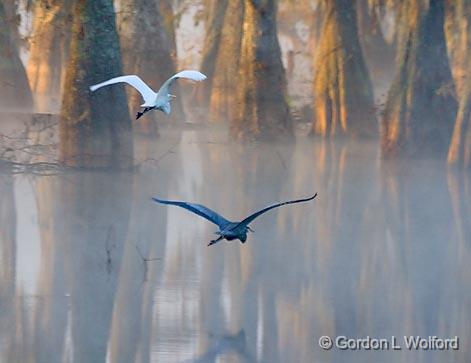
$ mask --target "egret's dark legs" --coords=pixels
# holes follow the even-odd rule
[[[225,238],[223,236],[219,236],[217,239],[213,240],[212,239],[208,245],[209,246],[210,246],[218,242],[223,239]]]
[[[156,107],[145,107],[143,111],[142,112],[138,111],[136,116],[136,120],[138,119],[146,113],[151,110],[155,108]]]

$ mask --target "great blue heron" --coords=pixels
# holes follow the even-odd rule
[[[244,243],[246,242],[248,232],[254,232],[248,225],[255,219],[262,214],[270,210],[284,205],[310,201],[316,197],[317,193],[315,195],[308,198],[289,201],[274,204],[252,214],[240,222],[233,222],[229,221],[214,211],[200,204],[191,203],[179,201],[164,200],[156,198],[151,198],[155,201],[162,204],[175,205],[188,210],[204,218],[217,225],[220,229],[215,233],[220,236],[216,240],[211,240],[208,246],[212,245],[223,239],[230,241],[237,239]]]
[[[90,86],[90,90],[94,91],[102,87],[118,83],[126,83],[134,87],[142,96],[145,102],[140,106],[145,108],[142,112],[138,112],[136,116],[137,120],[147,112],[154,109],[160,110],[166,114],[170,114],[171,110],[170,102],[175,96],[170,93],[170,88],[175,81],[180,78],[184,78],[196,81],[204,81],[207,77],[199,71],[189,70],[185,70],[173,75],[170,79],[166,80],[157,93],[152,90],[142,79],[135,75],[120,76],[95,85]]]

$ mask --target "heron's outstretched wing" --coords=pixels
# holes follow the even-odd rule
[[[144,104],[141,106],[153,106],[157,95],[142,79],[135,75],[129,75],[117,77],[95,85],[90,86],[90,90],[94,91],[102,87],[118,83],[126,83],[134,87],[142,96],[144,100]]]
[[[198,71],[192,70],[184,70],[174,75],[164,82],[164,83],[161,87],[158,92],[159,96],[167,96],[170,92],[170,88],[175,81],[176,80],[180,78],[184,78],[196,81],[202,81],[206,79],[207,78],[205,75]]]
[[[254,213],[246,218],[242,221],[238,223],[238,226],[242,225],[246,225],[246,226],[252,222],[255,219],[262,214],[267,212],[270,210],[284,205],[297,203],[309,201],[313,199],[317,196],[316,192],[315,195],[311,197],[308,198],[289,201],[279,203],[272,205],[269,206],[261,210]]]
[[[223,229],[226,225],[230,223],[230,222],[220,215],[214,211],[200,204],[191,203],[178,201],[162,200],[157,198],[151,198],[155,201],[159,203],[178,206],[182,208],[186,209],[206,219],[219,226],[220,229]]]

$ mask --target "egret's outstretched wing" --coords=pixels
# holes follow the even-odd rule
[[[270,210],[284,205],[297,203],[309,201],[314,199],[317,195],[317,193],[315,193],[315,195],[311,197],[308,198],[289,201],[278,203],[267,207],[259,211],[254,213],[246,218],[237,225],[246,225],[246,226],[252,222],[255,219],[262,214],[267,212]]]
[[[118,83],[126,83],[134,87],[142,96],[145,102],[142,106],[153,106],[157,95],[142,79],[135,75],[129,75],[117,77],[95,85],[90,86],[90,90],[94,91],[102,87]]]
[[[196,81],[202,81],[206,79],[207,78],[205,75],[198,71],[192,70],[184,70],[174,75],[170,78],[164,82],[164,83],[161,87],[158,92],[159,96],[167,96],[170,92],[170,88],[171,86],[175,81],[176,80],[180,78],[184,78]]]
[[[173,205],[186,209],[208,220],[217,225],[222,229],[230,222],[220,215],[212,210],[204,206],[199,204],[177,201],[163,200],[156,198],[151,198],[155,201],[159,203]]]

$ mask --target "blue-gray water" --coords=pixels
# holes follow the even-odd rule
[[[296,146],[255,144],[243,145],[229,144],[224,130],[197,129],[178,132],[162,129],[160,139],[137,140],[136,152],[141,168],[130,173],[73,172],[47,177],[0,174],[1,203],[0,214],[0,363],[42,362],[316,362],[471,362],[471,176],[447,171],[439,161],[409,160],[387,165],[379,160],[376,142],[332,142],[300,137]],[[217,227],[183,209],[151,203],[152,196],[201,202],[234,221],[274,201],[310,196],[316,191],[319,195],[313,202],[282,207],[255,220],[247,243],[225,242],[206,247]],[[360,351],[322,350],[317,343],[322,335],[385,338],[409,336],[460,337],[458,351]]]

